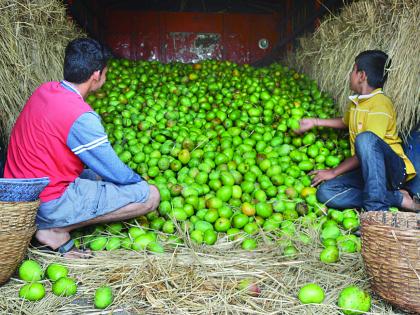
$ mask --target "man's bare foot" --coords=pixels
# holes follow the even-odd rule
[[[417,199],[413,199],[406,190],[399,190],[402,194],[403,195],[403,199],[401,205],[402,208],[407,211],[414,212],[420,211],[420,201]]]
[[[41,245],[38,249],[59,253],[64,257],[73,259],[82,258],[88,258],[92,257],[90,250],[81,250],[77,249],[74,245],[74,241],[70,239],[70,234],[59,229],[48,229],[44,230],[37,230],[35,237]]]

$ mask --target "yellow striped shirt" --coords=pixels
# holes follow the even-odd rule
[[[396,119],[396,115],[393,104],[389,97],[384,95],[382,89],[376,89],[371,94],[365,95],[355,95],[349,97],[351,101],[343,118],[343,122],[349,127],[351,150],[353,156],[355,153],[354,142],[357,135],[362,132],[367,131],[371,131],[384,140],[393,150],[397,154],[404,160],[406,168],[407,180],[412,179],[416,174],[413,164],[406,156],[401,145],[402,141],[397,132]]]

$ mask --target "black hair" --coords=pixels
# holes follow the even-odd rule
[[[385,52],[378,50],[368,50],[360,53],[355,59],[355,63],[357,67],[357,71],[365,71],[367,77],[367,81],[369,85],[373,88],[382,88],[387,79],[388,75],[388,70],[391,64],[391,60]]]
[[[80,38],[70,41],[65,49],[64,68],[64,79],[70,82],[78,84],[86,82],[96,70],[102,71],[106,66],[108,61],[112,56],[110,51],[103,45],[94,39],[86,38]]]

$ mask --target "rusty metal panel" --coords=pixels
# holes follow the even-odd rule
[[[224,49],[224,59],[236,62],[241,64],[250,62],[251,53],[249,50],[250,40],[249,35],[251,32],[253,26],[250,22],[250,18],[245,15],[239,14],[226,14],[224,17],[224,41],[223,45]]]
[[[209,33],[213,32],[218,33],[222,33],[223,29],[223,18],[222,14],[216,13],[208,13],[186,12],[181,12],[177,13],[173,12],[162,12],[163,19],[165,30],[168,32],[194,32]]]
[[[279,36],[277,29],[277,25],[279,20],[279,16],[271,14],[226,14],[224,20],[224,43],[225,51],[224,58],[228,60],[232,60],[239,63],[252,63],[263,57],[271,51]]]
[[[196,62],[207,59],[222,59],[221,34],[217,33],[187,32],[166,32],[164,47],[165,47],[166,62],[176,61],[187,62]]]
[[[252,25],[249,35],[249,45],[248,50],[250,54],[250,61],[252,62],[256,61],[260,59],[266,55],[271,51],[279,36],[276,31],[275,32],[278,23],[277,19],[273,16],[261,15],[256,15],[248,17],[251,25]],[[256,23],[251,22],[256,20]]]
[[[133,25],[134,35],[132,38],[132,59],[137,60],[141,59],[144,60],[162,60],[162,51],[161,46],[162,46],[160,33],[161,29],[161,18],[159,12],[150,12],[142,15],[136,14],[133,20]]]
[[[134,13],[127,11],[106,11],[106,22],[107,20],[105,35],[105,40],[107,44],[112,48],[114,54],[119,57],[124,58],[133,59],[132,52],[133,30],[132,32],[133,20]]]
[[[106,41],[113,49],[117,56],[132,59],[157,60],[164,62],[178,61],[187,62],[195,62],[205,59],[222,59],[231,60],[240,63],[251,63],[269,53],[279,36],[276,28],[279,17],[273,14],[256,14],[204,13],[184,12],[180,13],[168,12],[156,12],[124,11],[120,10],[107,13]],[[267,47],[261,47],[261,39],[268,43]]]
[[[223,20],[221,14],[189,13],[179,13],[167,12],[162,14],[163,18],[163,23],[162,27],[163,37],[162,47],[166,62],[176,61],[187,62],[197,62],[206,59],[222,59],[222,49],[221,42],[223,27]]]

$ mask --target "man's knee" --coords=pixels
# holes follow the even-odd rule
[[[363,152],[373,147],[377,140],[380,139],[376,134],[370,131],[366,131],[357,135],[355,139],[355,148],[357,152]]]
[[[153,185],[150,185],[149,201],[150,203],[150,211],[156,210],[160,203],[160,195],[159,191],[157,187]]]

